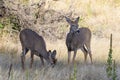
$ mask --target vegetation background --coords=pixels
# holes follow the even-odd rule
[[[12,63],[12,66],[9,80],[64,80],[70,80],[71,74],[75,73],[74,72],[74,67],[72,64],[68,67],[67,60],[67,49],[65,43],[66,34],[68,33],[69,29],[68,23],[65,20],[64,16],[70,17],[73,21],[76,17],[80,16],[79,27],[88,27],[92,32],[92,38],[91,42],[93,58],[93,65],[90,65],[90,61],[88,56],[88,63],[84,65],[84,58],[83,54],[80,50],[77,52],[76,63],[76,70],[77,70],[76,74],[77,80],[109,80],[107,77],[106,72],[106,68],[107,60],[109,49],[109,40],[111,32],[113,35],[113,58],[116,62],[117,68],[117,75],[118,80],[120,80],[120,60],[119,56],[120,50],[120,0],[0,0],[0,80],[6,80],[8,79],[10,66]],[[19,31],[25,28],[29,28],[36,31],[38,34],[43,36],[45,40],[47,45],[47,49],[56,49],[57,51],[57,57],[58,61],[57,65],[53,68],[48,68],[48,65],[42,66],[38,57],[35,57],[33,68],[31,69],[30,70],[28,66],[30,61],[30,57],[29,53],[27,54],[26,65],[26,70],[25,72],[21,71],[21,64],[20,59],[21,49],[21,45],[19,39]]]

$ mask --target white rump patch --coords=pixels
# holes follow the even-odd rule
[[[85,44],[83,45],[86,51],[88,52],[88,49]]]

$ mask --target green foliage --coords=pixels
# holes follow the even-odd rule
[[[11,20],[10,16],[5,16],[5,17],[0,18],[0,39],[3,39],[4,37],[11,37],[11,40],[13,37],[10,36],[13,36],[14,35],[14,38],[17,37],[18,31],[20,31],[21,28],[21,26],[19,26],[19,23],[17,23],[17,20],[14,20],[15,21]],[[16,42],[16,39],[13,40],[12,41],[15,41]],[[12,22],[13,21],[13,22]],[[13,23],[14,22],[14,23]]]
[[[112,76],[112,35],[111,33],[110,42],[110,47],[108,57],[107,62],[107,66],[106,70],[107,74],[108,77]]]
[[[77,68],[75,63],[74,66],[74,73],[71,75],[70,80],[77,80]]]
[[[74,79],[72,80],[76,80],[77,78],[77,68],[75,63],[74,66],[74,75],[73,73],[74,77],[73,75]]]
[[[4,34],[6,36],[7,33],[8,35],[8,30],[6,30],[9,26],[10,27],[9,19],[6,17],[2,18],[0,18],[0,36],[1,38]],[[4,29],[5,28],[5,31]]]
[[[117,80],[117,74],[116,67],[117,69],[116,64],[114,59],[113,64],[113,73],[112,78],[113,80]]]
[[[4,29],[4,28],[8,30],[8,31],[13,29],[14,30],[20,31],[21,28],[19,20],[15,15],[9,15],[9,17],[4,17],[0,19],[0,29]]]
[[[2,23],[0,23],[0,29],[3,29],[4,27]]]
[[[108,78],[113,80],[117,80],[117,75],[116,68],[115,59],[113,62],[112,55],[112,35],[111,33],[110,40],[110,47],[107,61],[107,66],[106,70],[107,76]]]
[[[12,15],[10,15],[9,19],[10,17],[10,24],[13,24],[12,29],[19,31],[20,31],[21,28],[19,20],[16,16]]]

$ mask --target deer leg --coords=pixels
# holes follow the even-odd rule
[[[84,53],[84,57],[85,59],[84,61],[86,64],[87,58],[88,53]]]
[[[74,63],[77,51],[76,49],[74,52],[73,59],[72,63],[73,62]]]
[[[92,57],[91,51],[89,51],[89,55],[91,62],[91,64],[93,64]]]
[[[31,59],[30,68],[32,68],[32,66],[34,59],[34,55],[35,54],[31,53]]]
[[[24,64],[25,60],[25,56],[28,51],[28,49],[26,48],[24,48],[22,53],[21,57],[22,69],[24,70],[25,69]]]
[[[44,65],[44,61],[42,56],[40,56],[41,61],[42,65]]]
[[[24,71],[24,67],[25,55],[24,56],[22,52],[21,58],[22,68]]]
[[[91,48],[90,43],[88,43],[86,44],[87,50],[87,51],[89,55],[91,61],[91,65],[93,63],[92,59]]]
[[[71,53],[71,51],[68,51],[68,65],[70,63]]]
[[[81,49],[84,54],[84,61],[86,64],[87,56],[88,54],[86,50],[82,47]]]
[[[84,53],[84,61],[86,64],[87,58],[88,53]]]

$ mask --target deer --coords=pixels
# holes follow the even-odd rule
[[[74,63],[76,55],[78,49],[82,49],[81,50],[84,54],[84,58],[85,58],[84,62],[86,63],[88,53],[92,64],[93,62],[92,61],[91,46],[91,36],[92,36],[91,32],[89,28],[83,27],[79,28],[78,21],[79,23],[79,15],[74,21],[69,18],[65,16],[65,18],[68,23],[70,27],[70,29],[68,33],[67,34],[66,39],[66,43],[68,54],[68,65],[70,62],[71,54],[72,50],[74,52],[73,57],[72,63]]]
[[[31,53],[31,57],[30,68],[32,68],[32,66],[34,59],[34,55],[39,56],[37,57],[41,57],[40,58],[43,66],[44,64],[44,58],[48,64],[52,65],[53,68],[54,66],[55,65],[57,60],[56,57],[56,50],[50,51],[52,50],[47,51],[46,46],[45,40],[44,40],[42,36],[39,35],[34,31],[30,29],[26,29],[28,28],[24,29],[21,31],[19,36],[22,48],[21,59],[22,67],[23,71],[25,69],[24,64],[25,60],[25,56],[30,49]]]

